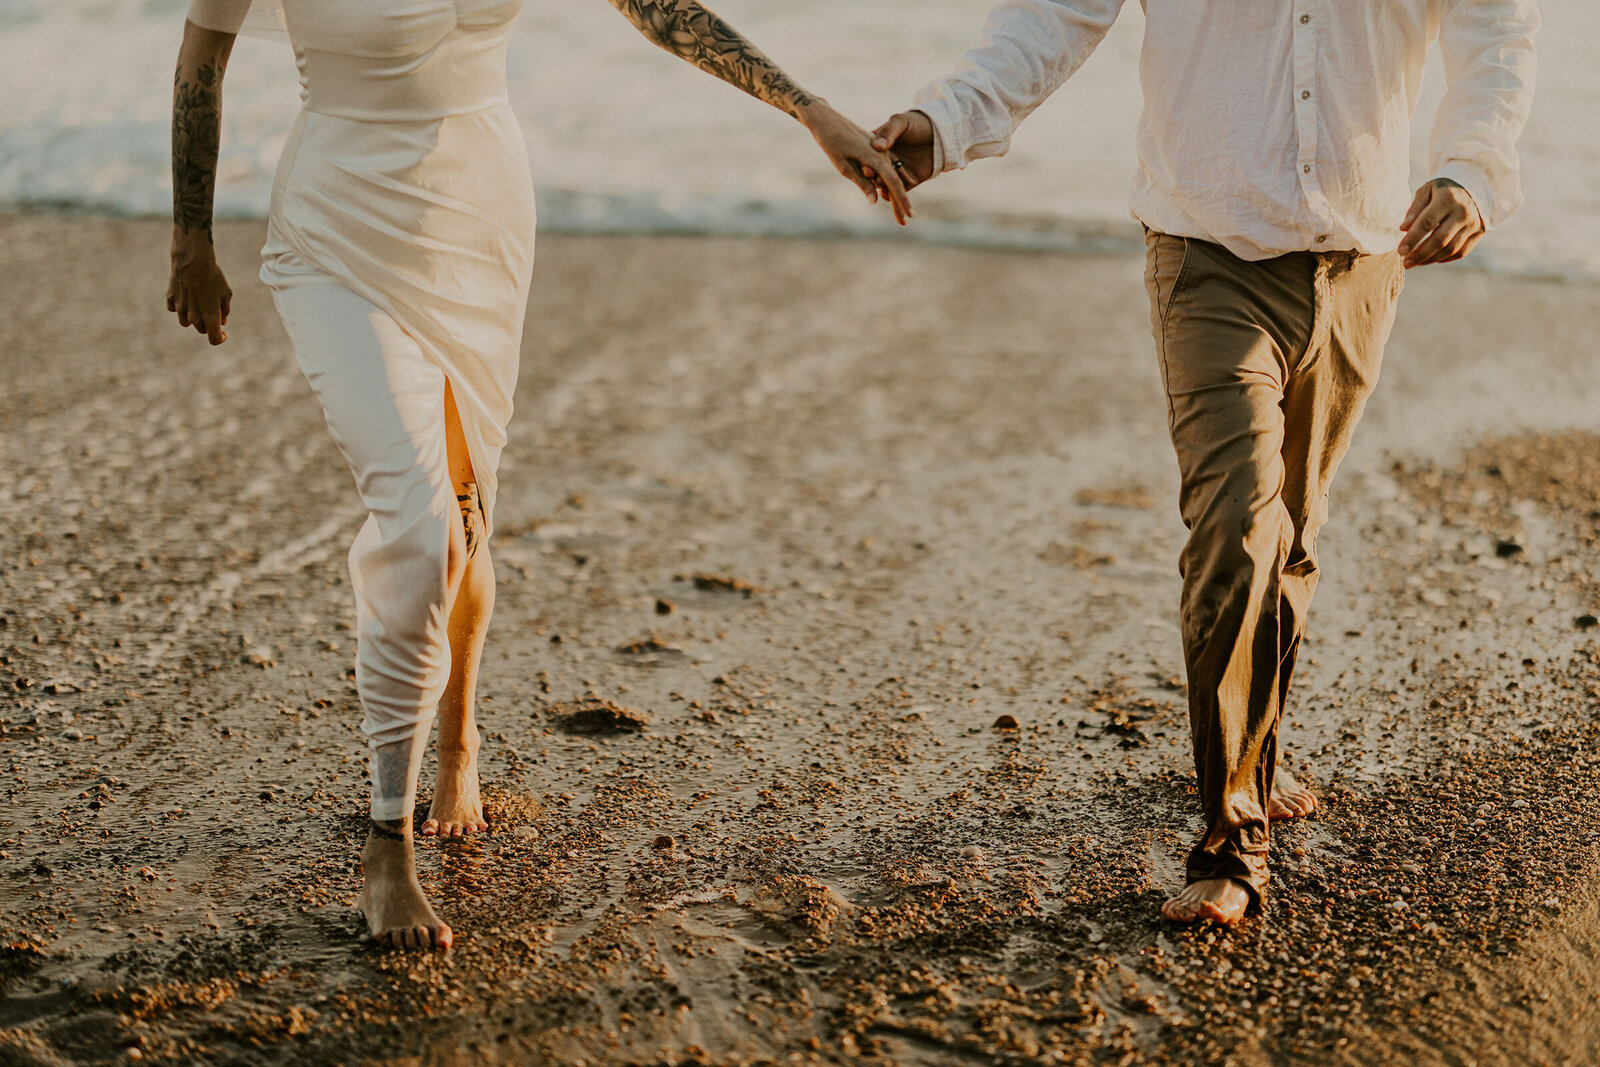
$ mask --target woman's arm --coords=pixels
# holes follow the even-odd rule
[[[175,77],[172,126],[173,231],[167,307],[178,315],[180,324],[205,334],[213,345],[224,343],[232,292],[216,262],[212,231],[213,208],[220,138],[222,80],[235,38],[232,34],[212,31],[186,21]]]
[[[696,0],[609,0],[647,39],[705,71],[796,118],[808,129],[839,172],[856,184],[875,203],[881,187],[893,203],[897,219],[903,223],[912,212],[890,155],[872,147],[870,136],[821,99],[805,91],[759,49]]]

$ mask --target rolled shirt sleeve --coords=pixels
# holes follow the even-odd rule
[[[1439,35],[1448,88],[1435,116],[1429,143],[1429,173],[1459,183],[1473,198],[1488,230],[1505,221],[1522,202],[1516,146],[1532,105],[1536,66],[1533,39],[1540,25],[1535,0],[1451,0],[1443,14]]]
[[[926,85],[915,94],[912,107],[927,115],[935,129],[935,172],[962,168],[975,159],[1005,155],[1016,127],[1081,66],[1110,29],[1126,0],[1000,0],[989,13],[978,44],[964,53],[954,72]]]

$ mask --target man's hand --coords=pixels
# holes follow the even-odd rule
[[[213,346],[223,344],[227,338],[225,327],[231,308],[232,292],[216,260],[209,236],[175,235],[172,252],[172,266],[167,295],[167,309],[177,314],[181,327],[191,327],[205,335]]]
[[[893,159],[886,151],[873,146],[871,135],[821,100],[812,100],[800,108],[797,114],[839,173],[858,186],[871,202],[876,203],[881,195],[891,203],[897,221],[903,226],[913,212]]]
[[[900,178],[905,188],[909,190],[935,177],[934,160],[935,130],[928,116],[919,110],[897,113],[873,132],[873,147],[880,151],[891,152],[895,159]]]
[[[1486,232],[1479,210],[1472,197],[1462,186],[1448,179],[1438,178],[1425,183],[1418,191],[1400,228],[1406,234],[1397,246],[1405,268],[1457,260],[1467,255]]]

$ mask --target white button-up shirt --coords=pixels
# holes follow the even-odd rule
[[[1515,145],[1531,105],[1535,65],[1532,39],[1539,22],[1535,0],[1143,0],[1147,19],[1139,69],[1145,103],[1137,138],[1139,162],[1130,202],[1133,216],[1156,231],[1218,242],[1242,258],[1255,260],[1299,250],[1393,251],[1413,192],[1409,182],[1409,122],[1417,104],[1427,46],[1439,39],[1449,86],[1435,118],[1428,154],[1429,176],[1453,179],[1471,194],[1489,228],[1504,220],[1521,202]],[[913,106],[929,115],[936,132],[936,171],[963,167],[974,159],[1005,154],[1016,126],[1081,66],[1112,25],[1125,0],[1002,0],[991,10],[979,44],[964,54],[955,72],[919,90]]]

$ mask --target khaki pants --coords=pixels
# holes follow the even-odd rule
[[[1181,480],[1180,509],[1190,535],[1179,562],[1183,579],[1181,623],[1189,687],[1190,721],[1206,831],[1187,859],[1188,880],[1235,877],[1251,889],[1255,909],[1266,895],[1269,828],[1266,810],[1275,768],[1277,731],[1317,575],[1315,536],[1327,518],[1328,488],[1376,379],[1404,275],[1397,255],[1298,252],[1259,262],[1243,261],[1217,244],[1149,232],[1146,279]]]

